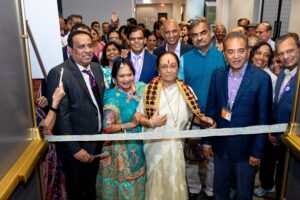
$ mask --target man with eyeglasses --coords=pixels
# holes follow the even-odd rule
[[[176,21],[171,19],[172,20],[168,20],[164,21],[162,28],[162,35],[164,39],[166,44],[154,50],[153,54],[157,56],[158,56],[167,51],[170,51],[174,53],[180,58],[181,55],[188,51],[192,49],[192,46],[191,46],[187,44],[181,43],[180,38],[180,30],[179,26]]]
[[[140,82],[149,83],[153,77],[157,76],[156,64],[156,60],[157,58],[155,55],[151,54],[147,51],[146,52],[144,48],[145,44],[145,38],[143,30],[137,27],[134,27],[129,30],[127,37],[128,39],[128,43],[131,50],[128,54],[128,59],[130,59],[132,63],[135,70],[135,82]]]
[[[275,96],[273,104],[273,112],[272,116],[274,124],[281,123],[289,123],[293,107],[293,102],[296,88],[299,63],[299,51],[300,45],[298,41],[299,39],[298,35],[294,33],[289,33],[277,39],[276,44],[276,51],[280,61],[282,63],[283,67],[277,79],[275,90]],[[269,134],[268,138],[267,147],[264,158],[262,160],[260,168],[260,176],[261,186],[255,189],[255,194],[258,196],[262,196],[273,191],[274,183],[274,174],[275,172],[276,199],[280,199],[281,186],[286,150],[285,145],[281,141],[281,137],[283,133],[278,133],[276,134]],[[276,161],[277,163],[277,169],[276,166]]]
[[[275,51],[275,42],[271,39],[272,31],[272,27],[269,23],[265,22],[264,22],[262,23],[261,23],[257,26],[256,31],[256,36],[260,39],[264,41],[269,43],[272,48],[273,51]]]
[[[190,26],[190,35],[194,48],[181,56],[180,65],[181,63],[180,70],[178,77],[183,79],[193,90],[198,98],[198,105],[200,106],[201,112],[205,113],[207,99],[211,77],[212,73],[215,69],[225,67],[226,65],[223,54],[222,52],[218,51],[217,47],[212,43],[211,31],[208,23],[202,20],[203,21],[193,21]],[[189,187],[190,196],[196,199],[195,194],[200,193],[201,189],[201,185],[200,180],[198,174],[198,164],[200,163],[195,163],[187,161],[186,167],[188,188]],[[205,192],[207,196],[213,196],[213,190],[212,188],[213,184],[213,161],[211,156],[208,162],[208,166],[206,182],[206,187]],[[199,127],[193,125],[192,129],[199,129]]]

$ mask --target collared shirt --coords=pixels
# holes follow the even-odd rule
[[[93,73],[91,69],[89,64],[86,68],[76,63],[79,69],[80,70],[85,82],[88,89],[88,90],[93,102],[97,109],[98,115],[99,129],[98,131],[100,132],[102,124],[101,119],[101,117],[98,105],[93,92],[91,87],[89,79],[89,75],[88,74],[83,72],[85,70],[90,70],[93,75]]]
[[[176,47],[174,51],[174,52],[177,56],[179,59],[181,55],[180,56],[180,51],[181,43],[179,39]],[[169,46],[167,43],[166,46],[165,50],[168,51],[169,51]]]
[[[248,62],[246,62],[239,72],[235,74],[233,74],[233,72],[231,68],[230,68],[228,76],[228,105],[227,105],[230,110],[231,110],[233,105],[238,91],[243,78],[248,64]]]
[[[143,66],[145,52],[144,48],[143,51],[138,55],[134,54],[131,50],[131,61],[135,70],[135,82],[138,82],[140,78]]]
[[[275,50],[275,42],[273,40],[269,39],[267,42],[271,47],[274,52]]]
[[[292,77],[295,77],[297,72],[298,67],[295,67],[291,72],[289,69],[285,69],[284,72],[285,76],[281,86],[279,95],[278,100],[280,99],[284,91],[284,90],[286,87],[290,82]]]

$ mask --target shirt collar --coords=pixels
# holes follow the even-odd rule
[[[84,70],[91,70],[90,65],[86,66],[88,67],[83,67],[83,66],[78,64],[77,62],[76,64],[77,66],[81,72]]]
[[[181,43],[180,39],[179,39],[176,47],[174,52],[180,52]],[[167,43],[165,49],[167,51],[169,51],[169,46]]]
[[[294,76],[297,72],[298,66],[296,66],[291,72],[289,69],[285,69],[284,71],[285,75],[290,74],[292,76]]]
[[[211,49],[213,44],[211,43],[210,42],[210,46],[207,52],[205,53],[199,49],[197,49],[199,53],[203,56],[206,56]]]
[[[249,62],[246,62],[241,69],[237,74],[233,75],[231,67],[229,70],[229,75],[232,76],[236,76],[243,77],[245,73],[248,63]]]
[[[143,51],[138,55],[136,55],[132,50],[131,53],[131,58],[135,58],[139,56],[143,58],[144,57],[145,49],[143,49]]]

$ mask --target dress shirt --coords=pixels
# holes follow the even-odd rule
[[[275,42],[273,40],[269,39],[267,42],[271,47],[274,52],[275,50]]]
[[[176,47],[174,51],[174,52],[177,56],[179,59],[181,55],[180,56],[180,51],[181,43],[179,39]],[[169,51],[169,46],[167,43],[166,46],[165,50],[168,51]]]
[[[289,69],[285,69],[284,71],[285,77],[284,75],[284,79],[281,86],[280,91],[278,98],[278,100],[280,99],[287,85],[290,81],[292,77],[296,76],[297,71],[298,67],[295,67],[291,72]]]
[[[80,70],[85,82],[88,89],[88,90],[93,102],[97,109],[98,115],[99,126],[99,130],[98,131],[100,132],[102,126],[101,117],[97,101],[96,100],[90,84],[89,77],[90,76],[86,73],[82,71],[86,70],[90,70],[93,76],[96,77],[93,74],[92,70],[91,69],[89,64],[86,68],[76,63],[79,69]]]
[[[233,105],[238,91],[243,78],[248,64],[248,62],[246,62],[239,72],[235,74],[233,74],[233,72],[231,68],[230,68],[228,76],[228,105],[227,105],[230,110],[231,110]]]
[[[131,61],[133,64],[133,66],[135,70],[135,82],[138,82],[140,78],[143,66],[143,65],[145,50],[144,50],[138,55],[134,54],[131,50]]]

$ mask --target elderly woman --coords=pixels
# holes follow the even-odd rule
[[[144,157],[142,141],[113,141],[105,143],[102,152],[108,156],[106,156],[100,160],[100,165],[97,178],[97,195],[98,199],[107,200],[117,200],[121,199],[140,200],[144,200],[145,196],[145,181],[146,183]],[[146,85],[143,83],[134,83],[134,79],[135,71],[129,59],[122,59],[114,62],[112,72],[112,76],[115,87],[112,89],[106,91],[104,97],[104,108],[103,127],[105,133],[121,133],[125,132],[130,133],[141,132],[141,128],[138,124],[138,121],[135,116],[136,110],[138,103],[141,98]]]
[[[268,73],[271,78],[272,82],[273,92],[273,96],[275,91],[275,86],[277,78],[277,76],[270,70],[269,66],[271,65],[273,58],[273,52],[270,45],[266,42],[264,41],[259,41],[252,49],[250,53],[250,63],[251,61],[254,65]]]
[[[113,42],[108,42],[110,43],[107,43],[103,50],[103,53],[101,63],[103,73],[104,77],[104,81],[106,89],[110,89],[112,85],[111,76],[112,69],[114,60],[119,56],[120,56],[121,51],[120,46]]]
[[[165,52],[158,57],[157,62],[157,68],[160,75],[152,80],[147,86],[144,92],[143,98],[139,105],[138,110],[143,115],[139,121],[143,126],[147,127],[146,131],[152,130],[154,132],[176,132],[181,130],[185,130],[190,120],[195,116],[195,122],[204,128],[213,126],[213,121],[201,114],[196,98],[190,87],[186,85],[183,81],[176,79],[179,67],[179,61],[177,55],[171,52]],[[154,140],[144,141],[144,151],[146,159],[147,178],[146,189],[146,199],[183,200],[188,199],[188,195],[186,183],[185,170],[185,161],[183,151],[183,144],[181,139],[169,139],[167,140]]]

